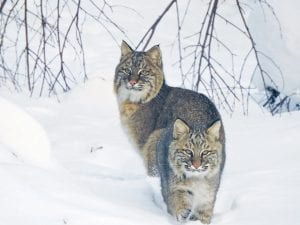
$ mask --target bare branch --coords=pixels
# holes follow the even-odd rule
[[[0,2],[1,15],[0,13],[0,71],[1,69],[0,84],[10,82],[19,90],[24,88],[24,83],[26,83],[26,88],[32,95],[38,90],[39,96],[56,94],[60,91],[69,91],[79,78],[84,81],[87,80],[86,59],[83,38],[83,24],[88,16],[94,20],[94,21],[102,26],[107,33],[118,43],[118,42],[110,28],[115,28],[118,32],[127,37],[125,31],[106,14],[107,9],[112,12],[113,8],[106,0],[102,0],[103,4],[92,0],[86,2],[93,5],[93,10],[90,10],[87,5],[82,5],[82,0],[56,0],[56,7],[53,7],[51,0],[37,0],[29,4],[27,0],[5,1]],[[74,68],[69,65],[70,61],[66,56],[71,54],[74,55],[74,61],[78,61],[80,69]],[[10,31],[14,30],[14,34]]]
[[[140,41],[136,47],[137,50],[144,41],[146,42],[143,47],[142,50],[144,52],[147,47],[154,34],[157,27],[157,26],[161,20],[166,14],[172,6],[173,4],[177,2],[177,0],[172,0],[165,9],[162,13],[157,19],[151,26],[147,31]],[[149,38],[146,40],[147,36]]]
[[[26,60],[26,67],[27,75],[28,89],[31,93],[32,92],[31,81],[30,73],[29,56],[29,47],[28,30],[28,24],[27,17],[28,13],[27,8],[27,1],[25,1],[24,4],[25,4],[24,9],[24,15],[25,31],[25,42]]]
[[[7,0],[2,0],[1,4],[0,5],[0,14],[1,14],[3,9],[5,5]]]

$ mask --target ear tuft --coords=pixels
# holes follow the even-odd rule
[[[207,129],[207,134],[212,137],[213,137],[218,140],[220,136],[221,121],[219,120],[215,122]]]
[[[121,58],[122,58],[130,54],[132,54],[133,50],[127,43],[123,40],[121,44]]]
[[[156,45],[154,46],[146,52],[146,56],[147,55],[151,58],[152,62],[160,67],[162,67],[162,56],[161,51],[159,45]]]
[[[189,133],[190,129],[187,124],[183,121],[179,119],[176,119],[175,124],[174,122],[173,133],[173,137],[174,139],[178,139],[183,136],[187,135]]]

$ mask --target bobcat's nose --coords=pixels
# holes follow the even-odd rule
[[[193,160],[192,166],[196,169],[198,169],[201,165],[201,164],[200,160],[195,160],[194,162]]]
[[[133,79],[129,81],[130,85],[134,86],[137,82],[137,80]]]

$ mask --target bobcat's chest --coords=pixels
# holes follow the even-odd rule
[[[192,185],[191,184],[194,195],[194,204],[200,206],[200,205],[204,205],[210,202],[214,195],[214,191],[211,185],[204,181],[196,181]]]
[[[139,123],[138,125],[139,120],[134,117],[136,117],[135,115],[138,111],[140,109],[140,105],[136,103],[128,102],[124,102],[119,105],[120,115],[122,125],[126,132],[129,136],[131,140],[135,146],[139,146],[139,133],[136,131],[140,130],[139,127]]]
[[[189,179],[188,179],[180,185],[179,185],[181,189],[189,190],[189,191],[193,193],[193,198],[192,200],[194,207],[202,207],[210,203],[211,202],[215,195],[215,188],[208,182],[204,179],[195,179],[191,178]]]
[[[119,106],[122,125],[126,132],[129,136],[131,140],[137,147],[141,148],[146,142],[150,134],[154,131],[155,127],[156,117],[153,113],[153,110],[151,106],[152,105],[140,103],[133,103],[128,101],[120,104]]]
[[[140,107],[139,104],[130,102],[125,102],[121,104],[120,105],[120,114],[122,118],[122,120],[129,120],[130,118],[139,108]]]

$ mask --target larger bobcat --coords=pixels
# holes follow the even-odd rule
[[[220,116],[214,104],[204,95],[188,90],[179,88],[171,87],[165,84],[162,62],[161,53],[159,46],[155,46],[146,52],[141,52],[133,51],[131,47],[123,40],[121,47],[121,57],[120,62],[116,67],[114,83],[114,89],[117,96],[122,124],[131,140],[140,152],[143,157],[149,175],[158,175],[158,171],[156,163],[156,146],[163,130],[172,125],[176,119],[180,118],[191,126],[196,127],[203,131],[215,121],[220,120]],[[224,136],[222,129],[222,136]]]
[[[116,68],[114,83],[114,89],[118,99],[121,121],[130,138],[142,155],[149,175],[153,176],[160,175],[161,179],[163,196],[169,211],[180,221],[191,219],[199,219],[205,223],[209,223],[211,218],[213,208],[225,159],[225,138],[224,131],[220,116],[215,106],[206,96],[186,89],[171,87],[165,84],[160,46],[155,46],[145,52],[134,51],[124,40],[121,46],[121,59]]]

